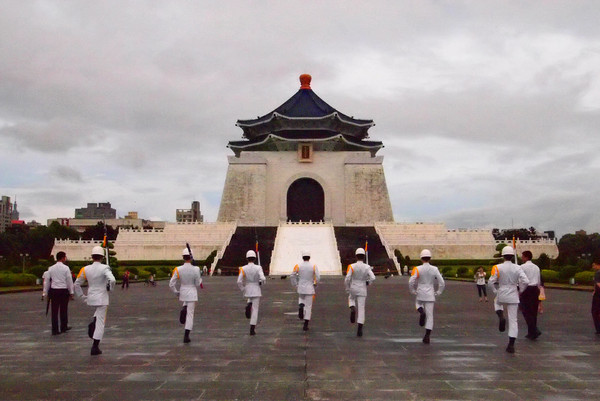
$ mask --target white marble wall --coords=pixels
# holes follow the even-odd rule
[[[331,221],[334,226],[344,226],[348,224],[363,225],[372,225],[374,221],[393,221],[393,217],[382,164],[384,157],[371,157],[369,152],[327,152],[317,151],[313,153],[313,161],[309,163],[298,161],[297,151],[288,151],[264,152],[242,152],[239,158],[229,156],[229,167],[218,217],[218,221],[236,221],[243,226],[277,226],[279,222],[287,220],[287,190],[294,181],[301,178],[312,178],[323,187],[325,198],[324,213],[326,221]]]

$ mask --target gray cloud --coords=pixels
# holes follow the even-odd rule
[[[174,1],[166,2],[15,2],[4,6],[0,19],[0,168],[7,174],[0,184],[7,193],[16,193],[29,218],[40,220],[66,214],[88,202],[110,200],[121,215],[135,209],[142,215],[174,220],[174,208],[188,207],[192,198],[201,200],[206,219],[215,220],[227,166],[225,144],[242,136],[234,121],[263,114],[277,107],[298,89],[297,75],[311,72],[316,93],[343,113],[376,120],[370,138],[384,141],[385,167],[395,215],[401,220],[445,220],[450,227],[507,226],[509,215],[525,224],[564,232],[578,228],[597,231],[598,221],[590,218],[591,198],[597,197],[600,140],[596,134],[600,121],[600,45],[600,6],[591,0],[578,2],[561,1],[550,4],[507,2],[500,6],[487,2],[324,2],[309,5],[271,2],[251,4],[241,1],[218,3]],[[503,190],[513,188],[513,198],[507,202]]]

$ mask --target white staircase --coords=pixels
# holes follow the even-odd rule
[[[281,222],[278,228],[272,257],[270,267],[270,275],[286,275],[291,274],[294,266],[302,261],[302,251],[307,249],[311,254],[310,262],[317,265],[321,275],[341,275],[342,273],[340,257],[332,223],[323,222],[295,223]]]

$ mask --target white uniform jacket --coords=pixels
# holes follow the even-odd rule
[[[253,263],[249,263],[239,269],[239,273],[237,281],[238,286],[243,293],[245,297],[250,298],[255,297],[259,297],[262,295],[260,285],[265,282],[265,277],[261,266]]]
[[[372,283],[375,279],[375,276],[372,271],[371,267],[361,261],[355,263],[348,266],[344,283],[347,292],[354,296],[367,296],[367,281]]]
[[[186,263],[177,267],[173,271],[170,281],[169,286],[174,293],[179,295],[179,300],[185,302],[190,302],[198,300],[197,288],[202,282],[199,266],[195,266],[190,263]],[[180,286],[177,290],[177,282],[180,281]]]
[[[43,295],[47,295],[50,288],[57,289],[68,289],[70,294],[74,294],[74,286],[71,273],[69,267],[65,265],[61,262],[57,262],[57,263],[48,268],[46,276],[44,277],[43,288]]]
[[[84,296],[81,286],[87,279],[88,284],[87,301],[88,306],[102,306],[109,305],[109,297],[107,287],[107,285],[113,290],[116,282],[115,278],[110,269],[110,267],[99,262],[94,262],[93,264],[83,267],[80,271],[74,284],[75,293],[80,297]]]
[[[306,295],[315,294],[315,290],[314,285],[320,281],[320,275],[318,267],[314,265],[307,261],[304,261],[294,267],[293,272],[291,276],[291,280],[293,285],[297,286],[298,294]]]
[[[529,281],[529,286],[533,286],[542,287],[541,282],[540,271],[539,267],[530,261],[528,261],[520,266],[527,277]]]
[[[439,272],[438,268],[428,263],[424,263],[420,266],[413,268],[411,276],[409,280],[409,289],[412,294],[416,294],[416,301],[435,302],[435,296],[441,294],[446,286],[443,278]],[[435,285],[436,281],[438,288],[436,292]]]
[[[522,292],[526,289],[529,284],[529,280],[521,268],[521,267],[509,261],[505,261],[504,263],[493,266],[490,278],[488,281],[488,285],[492,291],[497,292],[497,299],[498,303],[518,304],[520,302],[519,297],[519,291]],[[495,290],[494,283],[498,282],[498,290]]]

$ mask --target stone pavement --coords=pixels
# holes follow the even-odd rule
[[[50,321],[45,316],[39,292],[0,295],[0,400],[367,400],[371,399],[400,400],[442,399],[453,400],[566,400],[599,399],[600,339],[595,336],[590,314],[591,293],[554,290],[547,290],[546,311],[539,321],[543,334],[536,343],[524,339],[524,320],[519,316],[520,332],[515,355],[504,352],[507,339],[506,333],[499,333],[492,303],[477,303],[475,284],[448,281],[446,291],[436,305],[435,326],[430,346],[420,343],[424,331],[418,326],[413,297],[407,292],[407,278],[378,279],[369,289],[364,338],[355,337],[355,326],[350,324],[341,277],[328,277],[318,288],[310,330],[306,335],[297,316],[297,300],[288,280],[272,279],[264,286],[257,335],[251,338],[243,311],[245,303],[237,288],[234,277],[208,277],[200,293],[191,345],[182,344],[183,328],[178,322],[179,303],[164,280],[154,287],[135,284],[127,292],[118,288],[111,296],[102,356],[89,356],[91,341],[85,332],[92,310],[78,301],[70,303],[71,332],[58,336],[50,336]]]

